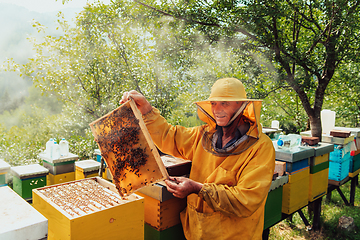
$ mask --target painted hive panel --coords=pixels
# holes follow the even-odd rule
[[[167,172],[157,150],[143,121],[142,117],[133,100],[130,100],[111,112],[90,124],[90,126],[96,141],[113,177],[113,181],[117,188],[120,195],[124,196],[128,195],[145,186],[161,181],[168,177]]]

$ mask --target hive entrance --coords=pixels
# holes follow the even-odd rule
[[[167,177],[167,172],[154,145],[143,121],[142,116],[132,99],[106,115],[90,124],[90,126],[96,141],[113,177],[113,180],[121,196],[128,195],[137,190],[145,186],[162,180]]]

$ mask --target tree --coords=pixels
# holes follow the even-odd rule
[[[324,101],[325,91],[338,68],[343,64],[359,60],[359,38],[360,2],[355,0],[347,1],[343,0],[327,1],[329,0],[313,1],[272,0],[234,1],[223,0],[215,1],[191,1],[187,0],[169,1],[134,1],[160,14],[184,21],[188,29],[195,29],[203,32],[207,37],[206,42],[215,43],[224,37],[236,42],[240,49],[255,49],[268,54],[269,60],[275,65],[279,75],[279,84],[290,86],[298,96],[307,115],[308,115],[313,136],[321,137],[321,127],[320,114]]]
[[[163,59],[159,59],[157,49],[153,46],[156,41],[150,31],[139,24],[130,13],[130,5],[126,2],[115,2],[109,5],[99,4],[90,4],[77,16],[76,27],[70,27],[66,20],[60,17],[59,23],[63,33],[59,36],[45,36],[42,42],[33,42],[37,54],[23,67],[23,73],[27,76],[31,77],[36,86],[40,88],[45,93],[51,93],[55,95],[66,103],[74,106],[80,116],[88,123],[105,114],[117,107],[124,91],[134,89],[146,95],[152,104],[160,110],[165,117],[171,113],[174,100],[181,89],[187,87],[182,77],[180,69],[169,67],[170,63]],[[43,32],[44,27],[39,23],[33,25]]]
[[[351,64],[344,65],[335,73],[334,77],[334,81],[331,82],[327,91],[327,97],[332,99],[327,101],[330,108],[336,110],[336,121],[337,126],[341,126],[360,127],[360,80],[359,82],[360,74],[360,63],[349,63]]]

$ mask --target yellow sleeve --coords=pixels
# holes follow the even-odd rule
[[[187,128],[180,126],[173,126],[166,121],[160,114],[159,109],[153,108],[151,112],[143,116],[144,121],[151,136],[156,146],[164,153],[169,154],[173,156],[191,160],[192,159],[194,150],[199,143],[201,138],[200,129],[202,127]]]
[[[271,141],[265,141],[257,148],[255,153],[244,168],[239,174],[237,184],[231,187],[227,185],[211,183],[205,183],[198,195],[207,203],[207,205],[215,211],[220,211],[225,214],[230,215],[235,215],[239,217],[249,217],[258,209],[266,198],[271,184],[275,166],[275,152]],[[239,158],[241,158],[243,154],[239,154]]]

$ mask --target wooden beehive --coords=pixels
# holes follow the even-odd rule
[[[127,197],[121,197],[117,192],[115,185],[99,177],[94,177],[66,183],[40,188],[33,190],[33,207],[48,219],[48,239],[77,239],[139,239],[143,239],[144,233],[144,199],[140,196],[133,194]]]
[[[168,177],[168,174],[147,129],[140,113],[133,100],[130,100],[116,109],[90,124],[93,134],[108,167],[113,177],[113,181],[121,196],[126,196],[145,186],[161,181]]]

